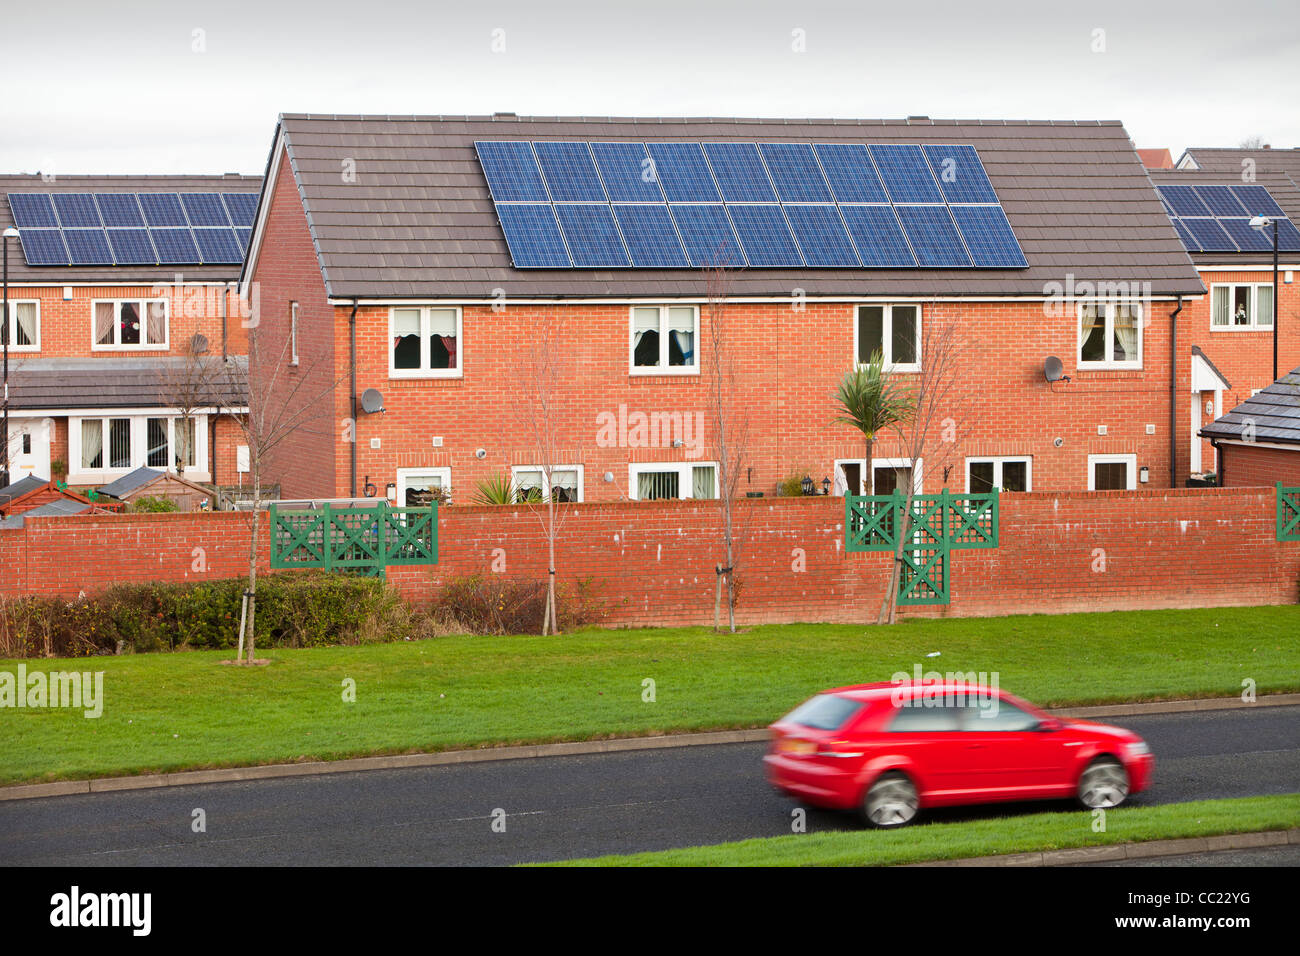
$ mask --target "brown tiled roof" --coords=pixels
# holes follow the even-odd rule
[[[1203,437],[1213,438],[1283,443],[1300,445],[1300,368],[1296,368],[1200,430]],[[1253,429],[1253,438],[1246,439],[1247,427]]]
[[[3,194],[14,192],[155,192],[178,191],[246,193],[259,194],[262,177],[228,174],[223,176],[61,176],[47,182],[38,175],[0,175],[0,230],[14,225],[9,203]],[[196,266],[28,266],[18,241],[12,241],[9,253],[9,277],[11,283],[44,283],[52,286],[89,283],[105,285],[171,283],[179,271],[189,281],[233,281],[239,277],[240,264]]]
[[[797,287],[809,295],[1043,295],[1045,285],[1068,280],[1150,282],[1154,295],[1205,291],[1157,198],[1125,130],[1118,122],[847,120],[325,116],[293,114],[280,117],[290,165],[302,198],[328,290],[333,297],[487,297],[500,287],[509,295],[533,297],[700,296],[705,284],[698,270],[515,270],[472,144],[477,140],[622,140],[963,143],[975,145],[1030,264],[1019,270],[921,269],[746,269],[731,275],[730,291],[738,295],[789,295]],[[345,182],[340,173],[346,160],[355,162],[356,182]]]
[[[1235,180],[1243,171],[1242,161],[1248,159],[1253,160],[1256,174],[1265,173],[1279,173],[1289,176],[1295,183],[1300,184],[1300,149],[1295,148],[1281,149],[1256,149],[1189,147],[1185,151],[1182,159],[1190,157],[1199,170],[1233,173]]]
[[[128,408],[171,406],[176,404],[175,395],[186,378],[185,359],[174,357],[153,358],[113,358],[91,359],[61,358],[32,358],[10,363],[10,407],[21,409]],[[190,376],[193,382],[207,381],[205,396],[214,407],[244,407],[247,403],[247,359],[233,356],[230,375],[215,370],[201,378]]]
[[[1241,182],[1239,171],[1226,168],[1219,170],[1149,170],[1150,179],[1155,186],[1180,184],[1191,185],[1237,184]],[[1276,172],[1258,172],[1253,183],[1265,187],[1292,221],[1300,226],[1300,188],[1284,174]],[[1272,250],[1265,252],[1217,252],[1191,253],[1191,260],[1198,264],[1272,264]],[[1283,253],[1282,257],[1289,261],[1295,259],[1295,253]]]

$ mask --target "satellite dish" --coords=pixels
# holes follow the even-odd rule
[[[1060,359],[1054,356],[1048,356],[1044,362],[1044,375],[1046,380],[1050,383],[1054,383],[1065,378],[1063,370],[1063,365]]]
[[[209,345],[207,337],[200,333],[195,333],[190,340],[190,347],[193,354],[198,355],[204,354],[208,351]]]
[[[375,413],[384,411],[383,398],[381,393],[377,389],[369,388],[362,393],[361,402],[362,410],[367,413]]]

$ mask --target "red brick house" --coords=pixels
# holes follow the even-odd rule
[[[309,380],[298,396],[334,394],[315,414],[321,427],[305,429],[278,448],[271,471],[286,496],[388,495],[402,505],[440,489],[467,503],[482,480],[509,472],[521,489],[539,482],[518,379],[540,328],[556,329],[569,366],[556,403],[563,413],[557,460],[567,466],[560,495],[588,501],[716,494],[716,469],[710,437],[686,426],[707,419],[706,282],[670,177],[680,172],[659,159],[691,152],[723,194],[722,230],[741,237],[726,295],[749,429],[749,456],[740,491],[772,494],[781,480],[800,475],[855,490],[862,477],[863,437],[833,420],[832,396],[840,376],[877,347],[901,376],[925,362],[918,325],[954,328],[962,377],[953,411],[959,447],[945,451],[945,468],[910,461],[889,436],[875,445],[876,490],[886,490],[907,473],[924,489],[1081,490],[1181,484],[1187,472],[1187,411],[1173,406],[1176,386],[1186,393],[1191,355],[1174,323],[1206,291],[1121,124],[1112,122],[711,120],[523,118],[501,114],[491,117],[282,116],[277,126],[242,282],[258,287],[260,308],[253,335],[294,346],[283,378]],[[515,248],[505,232],[541,228],[510,203],[509,182],[490,188],[477,144],[534,144],[556,215],[569,229],[559,183],[572,169],[595,161],[619,223],[609,264],[579,264],[574,240],[552,251]],[[913,231],[917,220],[966,218],[960,175],[950,180],[947,153],[976,158],[1025,258],[1021,265],[989,266],[975,237],[962,232],[948,261]],[[670,211],[669,266],[645,268],[616,195],[635,196],[644,184]],[[815,156],[826,171],[831,154],[864,158],[844,175],[885,185],[881,196],[858,195],[827,171],[834,196],[792,199],[783,157]],[[812,267],[818,248],[800,222],[822,215],[848,224],[858,256],[853,266]],[[772,267],[746,227],[774,207],[795,234],[789,245],[804,265]],[[891,162],[902,154],[927,159],[934,179],[912,196]],[[865,220],[901,228],[903,261],[881,255],[882,234],[852,228]],[[610,157],[628,145],[652,176],[612,180]],[[734,156],[762,156],[754,183],[727,166]],[[1049,382],[1043,370],[1052,356],[1069,379]],[[372,388],[383,411],[365,412],[360,396]],[[753,187],[752,210],[725,193]],[[553,223],[547,200],[531,208]]]
[[[237,425],[214,412],[244,404],[240,395],[213,394],[211,404],[197,404],[176,394],[186,388],[187,350],[197,347],[203,363],[244,361],[248,308],[242,305],[235,286],[260,186],[260,178],[231,175],[202,177],[0,176],[0,229],[16,227],[20,236],[9,241],[9,372],[11,481],[31,474],[47,480],[60,470],[72,486],[98,486],[143,466],[179,470],[198,482],[236,483]]]

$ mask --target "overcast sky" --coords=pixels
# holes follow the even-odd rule
[[[278,112],[585,115],[1006,118],[1122,120],[1138,146],[1168,146],[1176,157],[1186,145],[1233,146],[1256,134],[1276,146],[1300,146],[1300,112],[1296,108],[1300,38],[1294,0],[1069,3],[908,0],[745,0],[438,2],[228,0],[218,3],[83,0],[6,4],[2,20],[4,75],[0,168],[7,172],[100,173],[262,173]]]

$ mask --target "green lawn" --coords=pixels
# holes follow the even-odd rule
[[[1292,828],[1300,824],[1300,794],[1203,801],[1147,807],[1129,807],[1106,811],[1105,832],[1094,832],[1091,811],[1038,814],[916,826],[894,831],[864,830],[792,835],[668,851],[565,861],[546,866],[879,866],[1019,853]]]
[[[1261,694],[1300,690],[1300,606],[913,621],[889,627],[797,625],[759,627],[738,635],[715,635],[706,629],[589,630],[556,637],[456,637],[408,643],[264,652],[274,663],[260,668],[221,666],[222,652],[199,652],[25,662],[29,670],[85,669],[105,671],[103,717],[91,720],[72,710],[0,709],[0,784],[532,742],[763,726],[818,689],[848,683],[884,680],[919,663],[935,670],[998,672],[1001,686],[1044,706],[1240,694],[1243,678],[1253,678]],[[342,681],[356,681],[356,703],[342,702]],[[643,702],[643,679],[655,681],[656,702]],[[18,662],[5,661],[0,670],[14,672]]]

